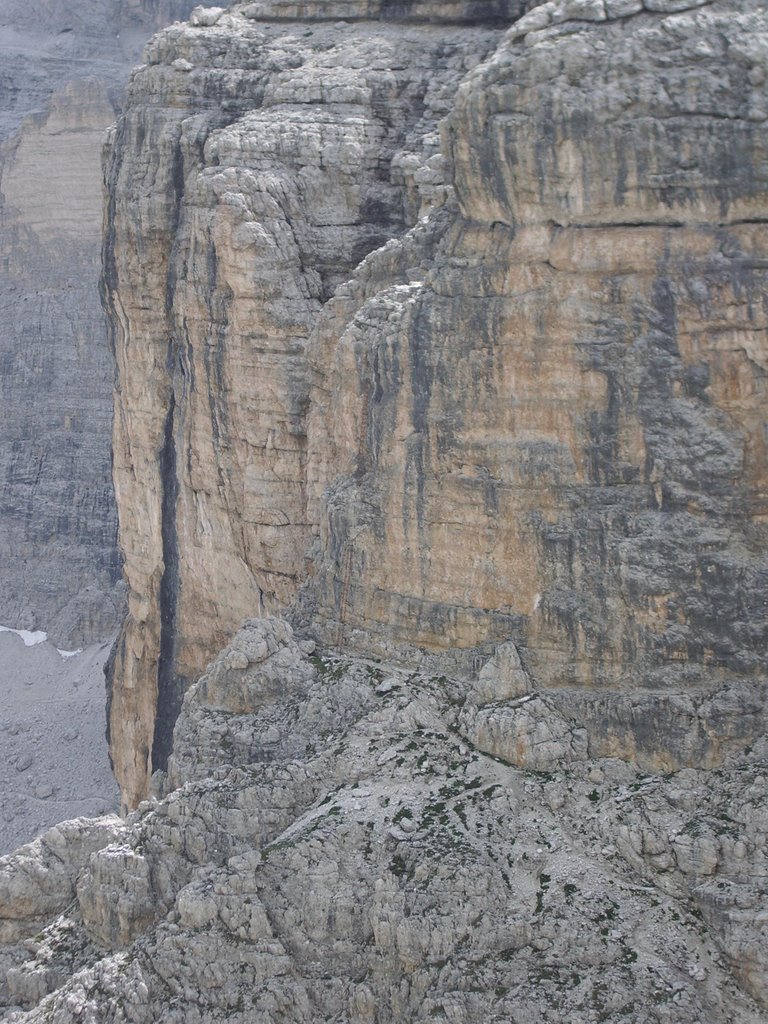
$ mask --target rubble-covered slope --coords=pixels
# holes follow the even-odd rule
[[[514,674],[504,655],[489,663],[480,681],[432,676],[375,661],[319,655],[279,619],[249,621],[186,695],[167,777],[155,779],[159,794],[127,819],[73,823],[0,861],[0,934],[4,941],[5,1003],[28,1010],[8,1019],[17,1022],[298,1022],[505,1021],[760,1024],[768,1004],[765,931],[766,741],[733,754],[719,770],[646,773],[623,760],[590,755],[588,728],[577,758],[563,758],[556,715],[544,694],[516,700],[505,709],[517,714],[517,739],[507,758],[485,754],[468,736],[464,720],[480,706],[500,714],[488,691],[504,692]],[[536,715],[525,720],[526,701],[539,701]]]

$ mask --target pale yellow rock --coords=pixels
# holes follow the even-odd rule
[[[551,690],[606,694],[606,706],[589,721],[596,750],[671,770],[700,758],[715,766],[757,726],[761,712],[733,713],[748,688],[702,703],[731,679],[756,685],[765,675],[766,436],[764,428],[767,256],[764,221],[768,140],[758,112],[768,24],[759,4],[657,2],[655,15],[624,4],[559,0],[529,11],[525,36],[418,23],[367,22],[288,33],[281,17],[316,9],[277,3],[236,8],[209,26],[178,26],[153,41],[111,145],[105,291],[116,334],[115,476],[130,603],[113,674],[112,749],[127,806],[144,797],[151,768],[164,767],[183,691],[246,617],[285,614],[323,644],[399,661],[468,667],[476,677],[498,648],[511,643],[519,663],[487,669],[477,690],[480,704]],[[584,756],[583,735],[559,706],[548,733],[523,707],[478,712],[476,742],[521,762]],[[234,650],[211,695],[212,706],[234,711],[273,693],[272,680],[260,691]],[[673,710],[703,729],[677,742]],[[199,70],[180,75],[178,59]]]

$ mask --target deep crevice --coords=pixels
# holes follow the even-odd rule
[[[162,491],[161,524],[162,549],[164,568],[159,591],[160,621],[160,645],[157,674],[157,701],[152,753],[152,770],[165,770],[172,747],[173,729],[180,710],[184,690],[183,681],[174,671],[179,579],[178,541],[176,523],[176,507],[179,491],[177,471],[177,457],[174,435],[175,396],[172,390],[165,425],[164,443],[160,456],[160,470]]]

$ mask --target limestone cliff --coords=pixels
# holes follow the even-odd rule
[[[157,37],[131,85],[126,113],[117,124],[106,173],[109,198],[104,278],[117,358],[114,460],[121,543],[129,592],[129,614],[117,650],[111,718],[112,744],[118,778],[129,806],[145,794],[150,766],[163,767],[170,749],[171,731],[186,684],[245,616],[286,608],[308,573],[306,413],[310,389],[305,347],[324,304],[367,254],[406,230],[425,204],[441,199],[444,187],[437,123],[448,113],[460,81],[498,43],[498,29],[423,22],[427,5],[393,27],[365,5],[335,5],[368,20],[337,24],[321,19],[290,31],[256,5],[198,17]],[[497,21],[498,9],[489,5],[489,20]]]
[[[112,666],[112,749],[127,805],[152,792],[128,817],[66,824],[0,862],[0,1010],[12,1024],[117,1024],[504,1023],[763,1024],[768,1003],[766,828],[768,682],[766,678],[765,247],[768,14],[752,0],[555,0],[524,10],[498,3],[270,2],[200,12],[153,40],[109,144],[104,289],[117,358],[115,476],[130,607]]]
[[[309,598],[328,635],[388,649],[403,643],[434,648],[473,648],[512,638],[538,686],[669,687],[765,672],[767,598],[765,389],[768,364],[765,312],[766,108],[763,83],[767,23],[758,7],[696,4],[697,12],[664,17],[639,13],[608,21],[547,26],[547,6],[532,12],[509,33],[495,54],[464,81],[443,134],[457,205],[434,238],[405,254],[397,271],[372,269],[327,308],[310,347],[315,379],[309,415],[310,523],[320,524],[320,570]],[[582,10],[598,19],[601,3]]]
[[[764,686],[767,618],[766,511],[765,132],[768,23],[761,4],[672,0],[576,0],[524,8],[498,4],[239,4],[165,32],[150,47],[110,146],[105,291],[117,352],[115,476],[130,603],[113,675],[112,749],[127,805],[146,794],[151,767],[164,767],[183,690],[245,616],[288,610],[294,623],[323,643],[474,676],[502,643],[516,664],[509,696],[552,689],[568,721],[589,722],[604,750],[657,765],[718,764],[732,739],[748,744],[761,722],[744,712]],[[473,736],[496,744],[480,715]]]
[[[109,446],[113,368],[98,291],[102,212],[100,160],[104,130],[115,118],[127,75],[149,33],[192,9],[190,0],[157,3],[146,0],[67,0],[7,0],[0,11],[0,392],[3,401],[0,425],[0,622],[28,628],[44,627],[58,644],[67,648],[113,633],[122,613],[121,567],[118,556]]]

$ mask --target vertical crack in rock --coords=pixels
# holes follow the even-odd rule
[[[162,446],[171,373],[165,363],[167,330],[185,347],[195,389],[176,387],[173,437],[177,447],[175,640],[163,648],[164,681],[195,675],[218,644],[258,608],[292,615],[316,637],[397,659],[421,649],[470,666],[510,638],[538,686],[677,689],[764,672],[765,441],[763,423],[765,316],[757,296],[764,283],[764,184],[743,168],[733,180],[728,152],[755,168],[766,162],[760,91],[728,54],[722,31],[747,41],[764,12],[730,17],[726,3],[668,21],[646,12],[637,33],[616,13],[538,35],[569,20],[572,7],[534,9],[509,33],[428,23],[432,6],[376,4],[377,21],[339,27],[316,21],[306,33],[289,37],[269,13],[289,14],[290,3],[228,11],[157,36],[132,84],[116,200],[119,292],[115,303],[127,325],[117,353],[121,537],[131,589],[123,686],[134,740],[152,737],[162,616],[168,617],[168,517],[174,514],[154,456]],[[137,777],[132,738],[119,757]],[[140,798],[148,779],[134,777],[131,799]],[[650,86],[674,67],[662,94]],[[166,329],[159,331],[153,311],[166,309]],[[612,100],[609,115],[593,101],[598,94]]]
[[[149,34],[178,18],[187,17],[197,0],[32,1],[23,3],[12,1],[0,5],[0,304],[3,316],[0,351],[0,623],[45,630],[57,645],[68,650],[113,635],[125,612],[125,591],[117,534],[117,515],[110,463],[111,390],[115,363],[110,356],[110,327],[103,316],[115,317],[110,303],[98,304],[99,252],[102,245],[101,158],[105,132],[122,107],[126,82]],[[106,260],[103,271],[108,290],[117,291],[116,263]],[[107,226],[114,228],[114,191],[110,191]],[[102,252],[109,255],[114,239],[108,236]]]
[[[308,348],[323,305],[332,305],[357,266],[450,197],[437,128],[467,71],[491,52],[501,36],[497,27],[427,24],[415,11],[395,29],[380,19],[341,29],[322,19],[295,39],[267,17],[255,20],[240,8],[161,33],[148,47],[147,62],[134,77],[112,157],[110,208],[115,210],[113,261],[106,274],[117,282],[111,313],[119,316],[115,418],[116,482],[129,597],[124,646],[116,661],[112,732],[116,768],[129,805],[147,792],[146,766],[135,753],[156,735],[155,768],[164,763],[181,686],[244,619],[264,607],[272,614],[289,609],[310,567],[307,551],[312,529],[307,513]],[[192,389],[186,389],[166,362],[167,336],[184,349]],[[356,577],[366,564],[348,554],[342,608],[355,605]],[[165,422],[169,389],[175,387],[174,426]],[[171,487],[169,428],[175,443],[175,492]]]
[[[167,414],[163,446],[160,456],[160,475],[162,484],[161,531],[164,568],[159,588],[160,644],[157,674],[157,702],[151,758],[153,770],[165,770],[172,746],[173,729],[180,710],[186,681],[174,671],[179,579],[179,560],[176,518],[176,506],[179,494],[176,445],[174,435],[175,394],[172,390]]]

